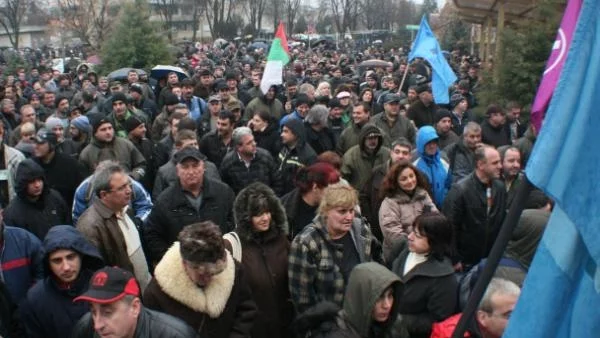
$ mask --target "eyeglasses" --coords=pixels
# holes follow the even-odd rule
[[[122,192],[126,190],[127,188],[131,189],[132,188],[132,184],[131,181],[126,182],[128,183],[123,184],[123,185],[111,190],[108,191],[111,192]]]
[[[212,105],[219,105],[220,103],[220,101],[214,101],[209,103]]]

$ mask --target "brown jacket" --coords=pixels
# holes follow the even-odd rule
[[[251,336],[255,338],[286,338],[292,336],[289,330],[290,324],[293,317],[293,305],[289,294],[287,272],[290,243],[287,238],[287,220],[285,212],[281,203],[272,190],[262,183],[253,183],[239,193],[234,204],[234,215],[237,226],[235,231],[241,240],[242,254],[241,263],[258,309],[257,315]],[[257,196],[266,196],[272,218],[269,230],[258,233],[252,230],[251,214],[256,211],[250,209],[250,200],[259,198]],[[225,240],[225,244],[229,249],[230,243]]]
[[[227,268],[222,272],[214,276],[209,285],[203,288],[198,287],[188,276],[184,270],[179,249],[179,242],[176,243],[167,251],[155,269],[155,276],[145,290],[143,296],[144,303],[148,308],[169,314],[182,320],[196,330],[200,337],[215,338],[241,338],[250,336],[256,313],[256,307],[246,280],[241,268],[227,251]]]
[[[115,213],[102,203],[101,199],[95,199],[93,203],[80,217],[77,223],[76,227],[84,236],[88,240],[99,250],[107,266],[117,266],[127,270],[133,273],[134,270],[128,254],[125,239],[119,227]]]
[[[379,222],[384,239],[383,244],[383,250],[386,261],[394,244],[402,237],[408,235],[412,229],[413,221],[428,208],[432,212],[437,212],[437,209],[427,191],[418,187],[412,197],[401,190],[392,197],[386,197],[382,203],[379,212]]]

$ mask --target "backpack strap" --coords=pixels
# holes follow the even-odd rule
[[[242,249],[241,242],[237,233],[232,231],[223,235],[223,238],[227,240],[231,245],[232,249],[232,255],[235,260],[239,262],[241,262],[242,258]]]

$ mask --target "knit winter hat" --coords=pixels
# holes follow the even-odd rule
[[[87,116],[85,116],[81,115],[71,121],[71,125],[72,125],[79,130],[85,133],[89,133],[91,131],[91,127],[90,122]]]
[[[139,118],[136,116],[132,115],[125,121],[124,126],[125,129],[127,133],[131,132],[133,130],[142,124],[143,124],[143,121]]]
[[[444,118],[448,117],[448,118],[452,119],[452,115],[451,112],[445,109],[438,109],[435,114],[434,119],[434,126],[441,120]]]
[[[45,129],[52,131],[55,127],[60,126],[64,127],[62,120],[56,117],[49,117],[45,122]]]
[[[454,94],[453,94],[450,99],[450,108],[453,109],[461,102],[466,98],[462,95],[458,93]]]

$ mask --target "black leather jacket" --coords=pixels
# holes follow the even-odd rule
[[[495,241],[506,214],[506,208],[507,194],[503,183],[499,180],[494,180],[491,185],[491,207],[488,211],[486,191],[486,186],[476,177],[475,173],[471,173],[453,186],[445,200],[442,212],[455,227],[456,245],[460,260],[467,265],[476,264],[483,258],[487,257]]]
[[[142,307],[137,323],[136,329],[133,338],[160,338],[164,337],[175,338],[195,338],[197,336],[194,330],[182,321],[172,316]],[[71,338],[95,338],[100,336],[94,330],[94,325],[91,317],[91,313],[86,313],[79,321],[74,328],[71,334]]]

